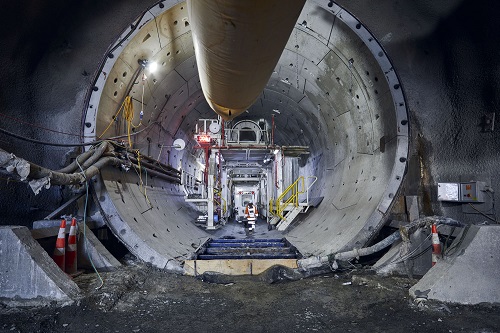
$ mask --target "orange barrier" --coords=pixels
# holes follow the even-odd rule
[[[439,240],[439,236],[437,231],[437,227],[434,223],[431,228],[432,228],[432,265],[433,267],[436,263],[441,257],[441,245]]]
[[[68,239],[65,263],[66,269],[66,273],[70,274],[75,274],[77,271],[77,226],[76,219],[72,218]]]
[[[60,268],[61,270],[65,271],[65,240],[66,224],[66,220],[62,219],[56,242],[56,244],[52,258]]]

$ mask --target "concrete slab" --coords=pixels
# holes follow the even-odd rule
[[[465,228],[446,252],[444,259],[440,261],[415,285],[409,290],[411,297],[421,297],[444,302],[467,304],[492,303],[500,303],[500,288],[498,288],[498,276],[500,276],[500,258],[497,254],[500,240],[500,226],[496,225],[472,226]]]
[[[85,234],[83,231],[84,226],[83,223],[79,223],[78,256],[78,268],[93,269],[92,262],[94,266],[98,271],[110,271],[115,270],[121,266],[121,264],[104,246],[86,224],[85,227]]]
[[[420,213],[418,203],[418,196],[405,196],[406,208],[408,214],[409,220],[409,221],[413,221],[416,220],[420,218]]]
[[[66,274],[62,272],[45,250],[35,241],[27,227],[15,226],[0,226],[0,303],[9,306],[42,306],[54,303],[65,305],[72,304],[79,296],[79,288]]]

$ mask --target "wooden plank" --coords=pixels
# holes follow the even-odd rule
[[[288,267],[293,269],[297,268],[297,259],[234,259],[230,260],[186,260],[184,263],[185,275],[194,276],[200,275],[206,272],[215,272],[228,275],[258,275],[274,265],[279,265]]]

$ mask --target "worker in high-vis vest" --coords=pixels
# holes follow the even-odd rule
[[[252,202],[250,202],[246,207],[245,212],[245,216],[248,222],[248,225],[249,231],[253,231],[255,230],[255,226],[256,220],[258,216],[258,212],[257,207],[254,206]]]

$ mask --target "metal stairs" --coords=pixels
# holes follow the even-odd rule
[[[299,213],[303,212],[304,209],[308,209],[309,205],[305,208],[302,206],[297,206],[299,207],[295,207],[291,210],[285,215],[285,219],[282,220],[277,224],[276,229],[280,231],[284,231],[294,220],[298,215]]]
[[[197,255],[197,260],[235,259],[297,259],[297,253],[294,247],[292,246],[284,239],[214,239],[207,242]]]
[[[272,228],[272,226],[276,226],[276,229],[280,231],[285,231],[300,213],[306,213],[311,207],[316,208],[322,201],[324,197],[316,197],[318,198],[313,198],[308,201],[304,201],[300,203],[296,206],[290,205],[287,206],[282,210],[286,212],[283,219],[276,215],[272,216],[272,217],[269,221],[269,228]]]
[[[248,239],[209,239],[198,249],[194,255],[194,259],[184,260],[184,274],[192,276],[198,276],[207,273],[213,274],[238,275],[257,275],[262,273],[271,267],[278,265],[294,269],[298,269],[297,260],[301,255],[285,238],[279,239]]]

